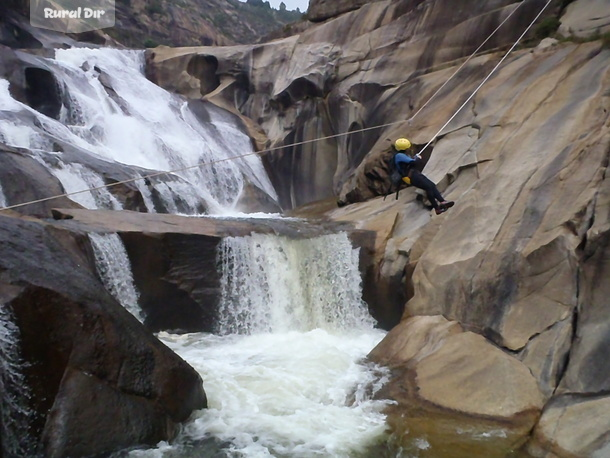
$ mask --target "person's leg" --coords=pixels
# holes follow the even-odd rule
[[[420,172],[416,170],[412,170],[410,178],[412,185],[424,190],[426,193],[427,197],[434,209],[439,209],[439,203],[444,201],[444,199],[438,190],[435,184],[424,175]]]

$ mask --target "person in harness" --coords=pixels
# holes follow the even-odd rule
[[[399,138],[392,145],[395,153],[392,159],[394,167],[404,182],[408,184],[424,190],[429,200],[437,215],[442,213],[454,205],[454,201],[446,201],[441,194],[434,183],[415,167],[420,158],[417,154],[414,158],[410,152],[412,145],[408,139],[404,138]]]

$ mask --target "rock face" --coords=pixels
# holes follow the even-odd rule
[[[376,272],[372,276],[388,307],[385,315],[388,327],[401,323],[387,338],[382,349],[398,347],[408,333],[403,323],[422,316],[442,316],[466,330],[457,336],[444,338],[441,349],[426,358],[405,357],[386,392],[399,402],[398,412],[412,400],[433,406],[434,428],[459,411],[468,418],[474,413],[449,393],[434,395],[441,382],[456,388],[464,399],[472,399],[463,380],[485,380],[483,369],[471,378],[453,371],[457,354],[477,368],[469,354],[483,352],[485,366],[516,375],[502,388],[516,396],[506,400],[511,435],[505,451],[518,449],[528,438],[528,429],[540,418],[528,450],[536,456],[579,456],[607,451],[608,438],[591,421],[590,436],[579,442],[580,431],[569,434],[570,415],[603,410],[607,399],[608,304],[606,290],[609,216],[607,167],[610,155],[610,52],[600,40],[581,44],[545,41],[541,46],[515,50],[491,73],[507,50],[547,3],[542,1],[459,2],[406,1],[355,2],[312,2],[310,13],[326,21],[290,38],[256,46],[162,50],[150,58],[150,67],[159,75],[179,74],[193,97],[203,97],[230,108],[259,124],[268,138],[266,157],[284,209],[335,196],[343,207],[324,214],[331,219],[353,221],[359,228],[377,230]],[[397,201],[381,200],[386,188],[387,167],[384,162],[391,140],[398,136],[407,136],[429,158],[424,171],[457,206],[441,216],[431,215],[418,191],[405,189]],[[554,16],[574,30],[605,26],[596,3],[583,0],[550,5],[541,17]],[[189,61],[202,56],[219,61],[214,73],[220,84],[210,93],[200,76],[188,71]],[[508,419],[503,413],[488,411],[473,412],[504,424]],[[465,60],[503,21],[507,20],[473,59]],[[402,425],[397,414],[392,427],[398,436],[414,424]],[[420,355],[427,344],[414,340],[412,355]],[[170,78],[158,78],[159,84],[181,90]],[[477,449],[468,456],[494,456]],[[481,392],[495,397],[493,387]],[[388,363],[379,352],[374,359]],[[527,36],[537,35],[536,25]],[[473,91],[489,76],[474,96]]]
[[[356,9],[370,2],[367,2],[363,0],[341,0],[337,1],[325,0],[310,0],[307,16],[308,20],[314,22],[318,22],[333,18]]]
[[[429,434],[435,458],[452,455],[444,444],[458,444],[467,456],[502,456],[525,451],[536,457],[604,456],[608,451],[609,322],[607,291],[610,227],[610,190],[607,172],[610,156],[610,52],[600,39],[583,43],[550,41],[515,50],[491,73],[509,48],[546,4],[544,0],[475,2],[391,0],[375,2],[313,2],[312,13],[324,21],[295,36],[257,45],[176,49],[158,48],[148,54],[147,75],[165,88],[224,106],[243,118],[262,150],[285,210],[329,197],[343,206],[323,213],[327,219],[353,222],[359,228],[376,232],[373,268],[365,279],[377,289],[372,295],[383,304],[383,326],[393,329],[369,358],[392,368],[391,380],[380,394],[398,402],[388,411],[393,440],[407,451]],[[381,199],[387,186],[386,150],[396,136],[408,136],[427,160],[424,172],[456,206],[441,216],[431,214],[419,192],[409,187],[397,198]],[[604,24],[588,0],[552,3],[541,18],[555,16],[566,24]],[[181,236],[146,236],[150,239],[137,242],[122,234],[127,246],[181,247]],[[194,293],[193,284],[172,279],[171,287]],[[156,252],[154,260],[165,267],[156,276],[173,271]],[[498,442],[480,441],[492,435]],[[483,43],[477,55],[465,61]]]
[[[177,424],[187,419],[192,411],[206,407],[206,399],[200,376],[189,366],[155,338],[131,315],[108,294],[95,274],[93,259],[86,237],[32,219],[0,214],[0,272],[0,304],[10,311],[19,330],[19,357],[29,363],[23,366],[24,381],[29,391],[24,409],[31,412],[28,423],[13,425],[28,433],[19,435],[26,445],[20,445],[32,455],[57,456],[100,455],[138,444],[153,444],[175,437]]]
[[[528,449],[532,456],[540,457],[557,456],[608,456],[610,446],[606,438],[610,425],[607,411],[610,401],[607,397],[600,397],[591,399],[568,396],[560,396],[548,404],[543,417],[536,427],[535,440],[530,444]]]
[[[369,3],[348,13],[291,37],[259,45],[213,48],[155,49],[149,56],[148,74],[160,85],[192,97],[202,97],[234,110],[259,125],[270,139],[264,148],[275,148],[266,156],[283,208],[287,209],[338,194],[343,203],[360,201],[380,194],[385,187],[382,175],[375,180],[374,160],[390,145],[387,139],[398,132],[401,120],[407,120],[451,74],[450,63],[467,56],[478,47],[485,37],[503,21],[508,20],[482,49],[487,50],[512,44],[546,2],[538,1],[523,4],[506,1],[490,3],[466,2],[457,9],[447,7],[443,1],[417,2],[402,0]],[[458,88],[456,80],[446,87],[446,93],[464,94],[471,83],[483,77],[483,62],[477,61],[464,71],[459,80],[466,87]],[[202,58],[217,62],[208,72],[194,72],[194,63]],[[422,130],[422,138],[433,134],[432,129],[437,126],[431,118],[429,132],[419,125],[410,126],[414,132]],[[380,129],[367,130],[383,124],[390,119],[397,124]],[[214,79],[219,82],[212,91],[207,83]],[[459,107],[456,99],[447,109]],[[434,112],[429,109],[419,119]],[[361,173],[370,175],[371,179],[362,178]]]
[[[564,14],[561,19],[561,24],[559,28],[559,32],[566,36],[573,35],[582,37],[586,37],[596,33],[603,34],[610,31],[610,16],[602,12],[607,12],[608,4],[605,0],[579,0],[568,5]]]

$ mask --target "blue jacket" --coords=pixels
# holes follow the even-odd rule
[[[403,153],[397,153],[394,157],[394,161],[397,169],[402,176],[407,176],[411,168],[417,160],[416,158],[413,158]]]

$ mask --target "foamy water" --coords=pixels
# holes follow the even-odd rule
[[[177,443],[214,438],[225,445],[221,447],[227,456],[268,457],[276,456],[307,457],[315,456],[336,457],[358,456],[385,439],[385,417],[382,412],[386,402],[371,400],[371,396],[383,383],[385,376],[381,369],[371,365],[361,364],[361,360],[384,335],[382,331],[369,330],[352,333],[333,333],[319,329],[306,332],[267,333],[247,336],[235,335],[222,337],[206,334],[173,335],[162,333],[159,338],[187,361],[201,374],[210,407],[195,413]],[[176,456],[185,447],[176,445],[145,452],[136,452],[133,456]]]
[[[367,451],[385,441],[385,401],[373,400],[373,396],[386,380],[387,370],[364,362],[365,357],[386,333],[376,328],[361,297],[361,283],[358,268],[358,249],[353,248],[346,234],[340,233],[302,240],[291,240],[271,235],[225,238],[218,251],[222,294],[216,334],[198,334],[178,335],[162,333],[158,337],[200,373],[210,406],[194,414],[174,444],[161,444],[155,449],[133,452],[133,456],[175,457],[182,456],[201,456],[213,452],[219,456],[254,457],[346,457],[371,456]]]

